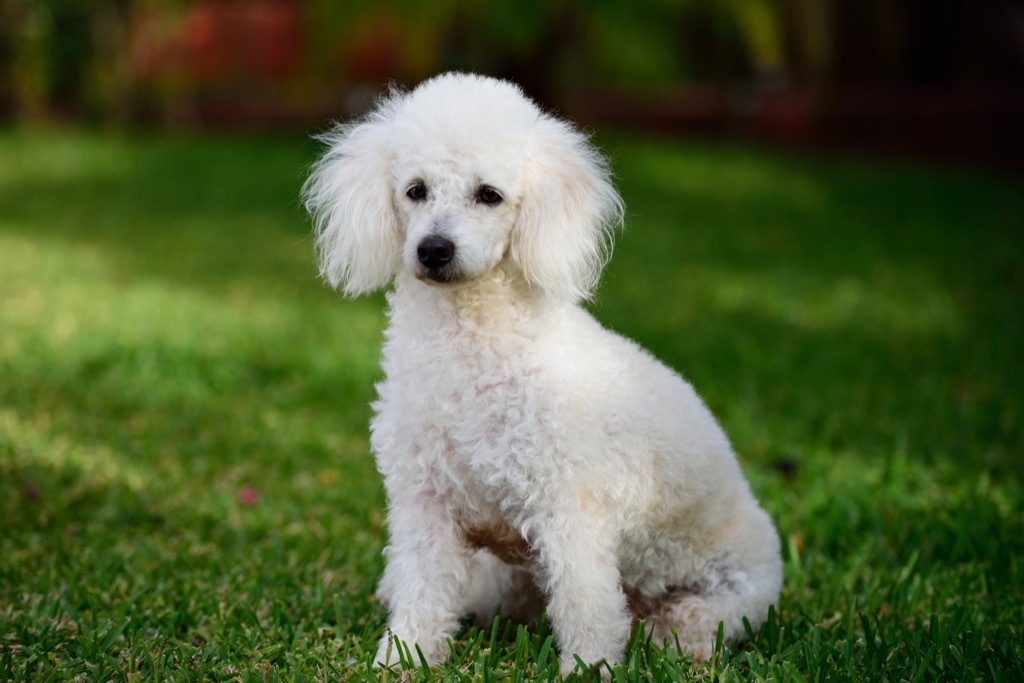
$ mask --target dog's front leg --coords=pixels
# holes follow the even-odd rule
[[[614,552],[614,539],[600,519],[592,516],[593,509],[582,508],[567,514],[554,514],[552,518],[539,525],[540,530],[534,540],[535,559],[539,576],[548,596],[547,610],[561,654],[560,661],[563,675],[567,675],[574,667],[576,654],[588,665],[619,661],[627,643],[632,623],[620,582],[620,575]]]
[[[471,554],[441,501],[427,492],[412,495],[391,497],[388,517],[390,542],[385,552],[386,566],[378,591],[390,608],[388,627],[381,641],[375,660],[378,665],[394,664],[399,661],[398,651],[394,643],[394,637],[409,647],[416,663],[416,645],[430,665],[447,656],[449,638],[455,637],[460,617],[464,611],[468,585]]]

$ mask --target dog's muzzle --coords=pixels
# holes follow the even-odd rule
[[[423,239],[417,247],[417,258],[421,265],[426,269],[425,276],[437,282],[448,282],[452,280],[452,274],[449,267],[454,258],[456,249],[455,244],[447,238],[437,235],[432,235]]]

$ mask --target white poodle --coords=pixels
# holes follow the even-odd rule
[[[330,146],[304,187],[305,205],[314,217],[322,275],[351,296],[394,285],[388,294],[389,314],[371,441],[388,497],[390,541],[378,594],[391,613],[377,656],[378,664],[398,661],[393,639],[418,647],[431,664],[445,657],[463,615],[473,612],[488,623],[496,611],[527,619],[547,609],[565,673],[578,655],[585,663],[614,662],[622,656],[634,623],[642,618],[655,637],[678,643],[696,659],[708,658],[721,623],[727,640],[744,638],[744,616],[756,629],[779,596],[782,572],[778,537],[770,519],[753,496],[724,433],[689,383],[632,342],[604,329],[577,304],[595,288],[623,209],[605,161],[578,131],[541,111],[512,83],[471,75],[446,73],[406,93],[393,92],[361,121],[340,125],[322,138]]]

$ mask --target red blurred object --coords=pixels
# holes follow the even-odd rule
[[[257,505],[260,499],[260,492],[256,488],[249,486],[243,486],[238,491],[237,496],[239,504],[247,507],[251,507]]]
[[[345,51],[345,70],[356,80],[374,84],[385,83],[399,71],[400,28],[396,19],[389,14],[385,13],[373,17],[356,33]]]
[[[300,62],[302,50],[302,34],[299,12],[296,4],[287,0],[200,0],[186,10],[178,30],[177,47],[183,69],[194,81],[213,82],[249,77],[282,80],[294,73]]]

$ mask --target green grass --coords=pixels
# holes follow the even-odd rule
[[[375,677],[367,664],[385,616],[372,596],[384,540],[382,490],[368,450],[367,430],[383,317],[381,296],[346,302],[317,282],[310,238],[296,195],[315,148],[300,139],[228,139],[8,131],[0,134],[0,680],[361,680]],[[605,137],[631,215],[594,309],[603,322],[641,342],[692,380],[730,433],[757,493],[777,522],[785,545],[786,579],[779,609],[750,644],[720,649],[710,664],[697,665],[635,637],[614,681],[1024,680],[1024,510],[1020,475],[1024,459],[1024,190],[1018,183],[985,175],[772,154],[737,147],[675,143],[624,136]],[[443,666],[380,675],[388,680],[557,680],[549,626],[498,622],[490,629],[466,628]]]

